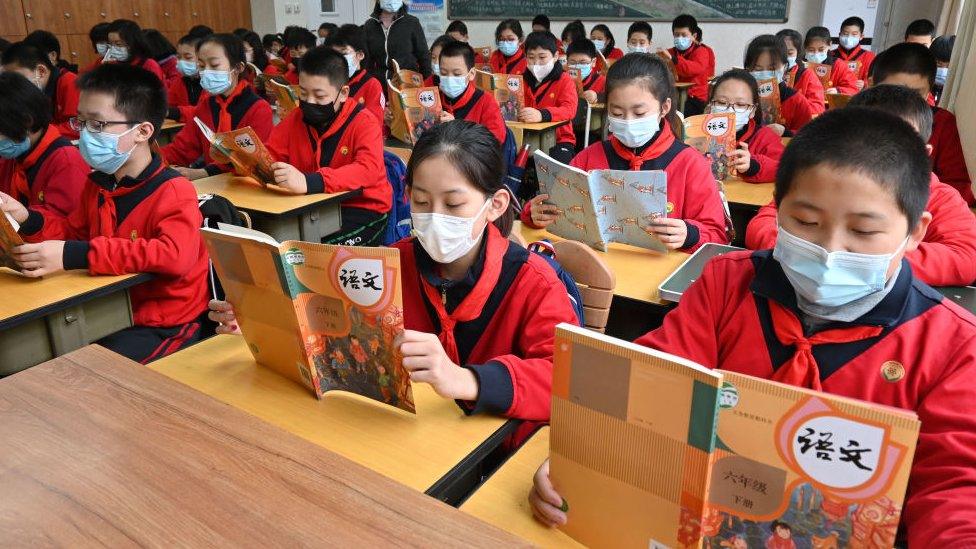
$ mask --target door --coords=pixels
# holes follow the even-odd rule
[[[0,13],[6,14],[0,20],[0,36],[21,36],[27,34],[27,28],[25,20],[23,7],[20,0],[0,0]]]

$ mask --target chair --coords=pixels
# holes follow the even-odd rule
[[[555,251],[555,256],[560,265],[574,278],[583,301],[584,324],[586,328],[603,333],[608,320],[610,307],[616,282],[614,273],[610,270],[599,255],[591,248],[579,242],[567,240],[560,240],[552,244]]]

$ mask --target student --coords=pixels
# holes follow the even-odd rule
[[[936,28],[934,24],[929,19],[918,19],[911,22],[907,27],[905,32],[904,41],[910,43],[918,43],[930,48],[934,40]]]
[[[911,88],[924,98],[928,97],[934,84],[937,64],[931,50],[918,44],[899,43],[878,55],[872,67],[872,80],[874,84],[896,84]],[[931,107],[934,113],[932,135],[928,142],[933,147],[932,156],[932,170],[941,181],[955,188],[970,206],[976,206],[976,199],[973,194],[971,182],[961,144],[955,115],[949,111],[938,107]]]
[[[424,87],[434,87],[439,86],[440,80],[440,72],[439,59],[443,46],[456,40],[450,36],[446,34],[435,39],[430,48],[431,54],[432,73],[430,77],[424,80]]]
[[[334,34],[329,44],[333,49],[343,55],[348,65],[348,74],[349,98],[363,106],[382,123],[384,119],[384,112],[386,105],[384,93],[384,84],[375,78],[361,66],[367,62],[366,36],[361,26],[350,24],[341,26]]]
[[[573,125],[577,144],[585,142],[586,132],[590,131],[586,124],[587,106],[605,101],[605,77],[597,70],[598,62],[597,51],[592,41],[585,39],[579,39],[572,42],[567,49],[567,67],[580,71],[582,90],[578,89],[579,97],[577,111],[573,121]]]
[[[526,73],[526,59],[525,50],[522,42],[524,37],[521,25],[517,19],[507,19],[499,23],[495,30],[496,50],[491,53],[489,64],[493,73],[519,75]]]
[[[302,58],[299,81],[301,99],[300,108],[293,111],[272,130],[267,146],[276,162],[272,165],[276,182],[281,188],[296,194],[330,193],[362,189],[362,195],[342,201],[342,225],[337,233],[326,238],[325,243],[369,246],[379,245],[385,232],[388,213],[392,204],[391,187],[386,178],[383,157],[382,121],[378,120],[356,101],[349,101],[348,66],[343,56],[327,46],[313,48]]]
[[[678,137],[681,126],[672,102],[675,95],[673,79],[665,62],[656,56],[629,53],[610,68],[607,77],[607,110],[610,139],[589,146],[573,159],[572,166],[588,171],[596,169],[641,170],[663,170],[667,173],[668,216],[654,221],[653,232],[670,249],[679,249],[690,253],[706,242],[728,243],[724,209],[709,163],[698,151],[682,143]],[[542,194],[528,202],[522,213],[522,222],[535,227],[546,226],[554,220],[551,209],[541,205],[549,196]]]
[[[146,363],[171,353],[197,341],[208,298],[208,258],[200,232],[202,219],[194,186],[152,152],[152,141],[166,114],[165,92],[160,80],[151,73],[125,63],[106,63],[80,77],[77,83],[81,93],[76,129],[80,130],[79,152],[93,169],[82,192],[80,204],[65,217],[29,208],[3,194],[1,208],[21,224],[20,233],[28,243],[14,249],[13,256],[28,277],[34,278],[71,269],[86,269],[91,275],[117,275],[127,273],[151,273],[154,278],[130,289],[134,326],[95,342],[137,362]]]
[[[167,88],[182,77],[177,67],[176,49],[168,39],[159,31],[155,29],[144,29],[143,34],[149,49],[149,57],[156,61],[164,75],[164,84]]]
[[[480,124],[488,129],[500,144],[504,144],[506,137],[506,127],[498,104],[492,94],[485,93],[474,85],[475,70],[474,63],[474,51],[466,42],[450,41],[441,47],[439,59],[441,101],[443,108],[441,119],[442,123],[457,119],[461,119]]]
[[[270,59],[280,59],[279,54],[284,46],[283,38],[278,34],[265,34],[262,38],[262,44]]]
[[[854,73],[857,79],[855,85],[858,90],[863,89],[869,73],[870,67],[875,55],[872,51],[862,48],[861,43],[864,37],[864,21],[859,17],[854,16],[846,18],[842,23],[839,36],[839,47],[832,51],[832,55],[848,64],[848,68]]]
[[[109,24],[108,34],[110,46],[104,58],[104,63],[123,63],[142,68],[154,74],[161,81],[165,82],[165,77],[158,63],[150,57],[150,49],[139,25],[133,21],[124,19],[118,19]]]
[[[823,86],[818,76],[803,63],[798,61],[799,53],[802,49],[803,39],[797,30],[789,29],[782,29],[775,34],[780,45],[787,54],[787,70],[784,78],[788,86],[792,83],[791,87],[799,94],[805,97],[814,114],[820,114],[825,110],[826,102]]]
[[[187,34],[201,39],[215,33],[213,29],[207,25],[199,24],[200,25],[195,25],[188,30]]]
[[[733,166],[742,180],[752,183],[773,182],[783,151],[782,138],[763,123],[762,108],[760,104],[758,86],[755,79],[749,72],[739,69],[733,69],[724,73],[712,83],[711,90],[707,107],[710,113],[734,113],[736,118],[737,149],[732,156]]]
[[[67,61],[61,58],[61,45],[59,40],[56,35],[46,30],[35,30],[27,35],[22,42],[38,48],[48,56],[52,64],[62,72],[69,72],[77,74],[78,70],[78,66]]]
[[[103,22],[95,25],[89,30],[89,38],[93,49],[96,53],[96,58],[87,66],[80,70],[80,74],[90,71],[102,63],[104,57],[108,50],[109,45],[108,38],[108,30],[111,24],[107,22]]]
[[[936,58],[936,72],[932,96],[933,101],[936,105],[940,102],[942,95],[949,73],[949,66],[956,36],[940,36],[930,45],[930,50]]]
[[[686,99],[684,115],[689,116],[703,113],[708,91],[708,82],[715,73],[715,65],[714,52],[695,42],[694,34],[698,29],[697,21],[692,15],[681,14],[672,21],[672,32],[675,46],[663,51],[674,63],[679,81],[695,83],[688,91],[688,95]]]
[[[326,44],[329,40],[339,28],[337,24],[328,22],[324,22],[318,27],[317,31],[318,45]]]
[[[273,126],[273,117],[270,105],[256,94],[252,87],[241,75],[245,69],[243,43],[239,38],[231,34],[213,34],[201,40],[197,47],[198,64],[202,67],[200,74],[200,84],[206,94],[201,97],[188,121],[176,135],[171,143],[162,148],[162,157],[185,177],[191,180],[213,175],[227,171],[226,167],[217,163],[211,155],[211,145],[192,118],[197,118],[216,133],[221,133],[244,127],[251,127],[262,142],[266,142]],[[202,157],[204,166],[200,168],[191,167]]]
[[[286,44],[288,51],[288,55],[290,59],[287,72],[284,74],[284,78],[292,85],[298,85],[301,59],[307,52],[316,46],[316,37],[308,30],[299,28],[292,31],[286,39]]]
[[[75,85],[77,76],[73,73],[59,70],[51,64],[49,58],[39,49],[24,42],[12,44],[0,57],[4,71],[19,72],[48,96],[54,126],[68,139],[76,139],[79,134],[70,126],[70,118],[77,115],[78,101],[78,92]]]
[[[629,26],[627,36],[627,53],[650,53],[653,44],[652,40],[653,32],[652,27],[647,23],[643,21],[636,21]]]
[[[579,20],[574,20],[567,24],[564,28],[561,34],[561,44],[558,49],[558,58],[565,59],[568,49],[572,42],[579,40],[586,39],[586,34],[584,24]]]
[[[816,110],[807,98],[787,86],[784,81],[787,58],[781,42],[772,35],[758,35],[748,44],[744,60],[744,65],[757,81],[773,77],[779,82],[780,106],[780,114],[783,118],[784,124],[773,124],[769,127],[781,135],[789,135],[797,131],[812,119],[816,114]]]
[[[608,26],[604,24],[597,24],[590,30],[590,39],[594,44],[595,48],[600,52],[607,61],[611,63],[623,57],[623,53],[620,48],[616,47],[614,37]]]
[[[405,331],[397,340],[412,381],[430,384],[439,396],[456,400],[465,414],[492,414],[527,420],[545,421],[549,419],[555,325],[561,322],[578,323],[563,284],[546,261],[507,239],[513,223],[508,192],[503,183],[504,162],[495,138],[484,127],[465,121],[455,121],[433,127],[421,136],[411,156],[406,176],[415,236],[393,244],[400,251]],[[233,333],[239,331],[231,304],[212,301],[210,318],[221,323],[218,333]]]
[[[557,50],[555,37],[550,33],[532,32],[525,40],[525,50],[527,69],[524,77],[526,82],[525,106],[519,114],[519,121],[531,123],[572,120],[576,115],[578,100],[575,84],[572,79],[556,61]],[[569,164],[575,153],[575,136],[571,123],[556,128],[556,144],[548,152],[555,160]]]
[[[808,62],[831,65],[830,84],[824,91],[828,94],[836,93],[848,95],[852,95],[858,91],[857,82],[857,77],[849,68],[846,62],[838,62],[837,58],[830,53],[831,36],[827,27],[817,26],[809,29],[804,39],[805,59]]]
[[[956,190],[942,182],[932,173],[929,191],[929,198],[925,210],[933,216],[922,241],[916,250],[905,255],[916,278],[932,286],[969,285],[976,281],[976,219]],[[915,128],[924,141],[930,137],[932,122],[932,111],[916,93],[902,86],[878,85],[856,94],[848,105],[873,108],[899,116]],[[747,226],[746,243],[751,249],[773,248],[777,238],[776,205],[772,203],[763,207]]]
[[[469,40],[468,28],[464,22],[460,20],[453,20],[448,26],[445,34],[454,40],[467,43]]]
[[[551,32],[551,22],[548,16],[544,14],[537,14],[533,19],[531,25],[531,32]]]
[[[44,93],[20,74],[10,71],[0,74],[0,89],[5,90],[0,96],[0,191],[38,212],[66,216],[78,207],[81,192],[90,170],[78,152],[53,124],[49,103]]]
[[[180,79],[170,84],[167,95],[169,107],[167,117],[183,123],[192,122],[193,114],[203,90],[201,85],[196,51],[201,39],[190,35],[186,35],[179,39],[177,47],[177,69],[181,75]]]
[[[270,76],[280,75],[281,71],[276,66],[269,63],[269,59],[258,34],[252,31],[247,31],[241,38],[243,43],[246,62],[253,65],[263,74]],[[252,71],[247,71],[247,76],[249,81],[253,82],[255,75]]]
[[[829,111],[812,122],[786,148],[777,177],[776,193],[781,231],[774,250],[731,253],[710,261],[661,326],[635,342],[715,368],[742,373],[916,412],[922,424],[901,520],[899,547],[953,547],[976,543],[976,509],[970,504],[976,479],[976,386],[972,382],[972,366],[976,361],[976,318],[917,279],[904,258],[918,247],[932,216],[925,209],[929,185],[928,159],[923,142],[908,124],[896,116],[869,108],[847,108]],[[548,524],[565,524],[564,504],[549,480],[547,462],[537,471],[530,500],[536,516]],[[904,377],[891,381],[878,373],[881,363],[905,364]],[[876,158],[899,158],[901,162],[877,162]]]

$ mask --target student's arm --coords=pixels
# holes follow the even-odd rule
[[[378,173],[386,174],[383,159],[383,140],[379,122],[374,121],[371,117],[362,117],[370,123],[361,123],[349,127],[346,131],[351,133],[351,152],[353,162],[337,168],[322,167],[314,172],[306,173],[307,194],[322,193],[333,193],[358,189],[368,182],[375,181]]]
[[[274,126],[265,144],[270,154],[275,161],[280,162],[290,163],[289,142],[292,137],[293,130],[296,126],[292,123],[294,116],[301,116],[298,108],[296,112],[292,112],[276,126]]]
[[[169,164],[175,166],[188,166],[204,155],[204,142],[206,141],[199,128],[191,116],[174,138],[172,142],[160,149],[163,159]],[[194,115],[199,116],[198,110],[194,110]]]
[[[771,202],[759,209],[758,213],[748,224],[746,229],[745,242],[747,248],[752,249],[772,249],[775,245],[778,231],[777,218],[777,210],[774,202]]]
[[[699,46],[694,49],[687,57],[679,54],[672,56],[678,76],[680,81],[689,81],[700,75],[708,76],[711,64],[707,52],[703,47]]]
[[[682,154],[694,154],[694,160],[689,162],[683,174],[684,178],[681,219],[685,221],[688,233],[681,251],[691,253],[707,242],[726,244],[730,243],[726,232],[725,210],[708,161],[693,149],[689,149]]]
[[[43,179],[44,186],[36,189],[44,194],[44,203],[32,206],[33,210],[43,213],[51,212],[55,216],[66,217],[78,209],[82,194],[90,169],[79,156],[76,149],[69,147],[64,147],[52,153],[41,170],[38,174],[38,179]]]
[[[477,106],[478,112],[477,120],[474,121],[483,125],[494,135],[500,145],[504,145],[507,133],[506,126],[501,114],[500,108],[497,102],[491,94],[485,93]]]
[[[833,81],[834,86],[840,94],[853,95],[859,91],[856,85],[857,76],[849,69],[846,62],[837,59],[833,64],[838,68],[832,71],[834,76]]]
[[[19,233],[27,243],[38,243],[50,240],[87,240],[88,236],[89,205],[95,203],[97,194],[94,185],[83,187],[82,195],[77,207],[73,209],[66,216],[60,214],[53,210],[42,211],[32,208],[27,209],[27,218],[21,224]]]
[[[937,135],[929,142],[934,145],[932,163],[933,161],[933,171],[941,181],[957,189],[971,189],[971,182],[961,144],[955,116],[942,112],[937,115],[938,123],[933,125],[933,130]],[[963,197],[970,198],[965,193]]]
[[[933,286],[954,286],[969,285],[976,281],[976,218],[956,190],[943,184],[934,187],[927,208],[933,217],[923,241],[916,250],[906,255],[914,273],[921,281]]]
[[[742,180],[752,183],[763,183],[775,181],[776,172],[784,150],[781,138],[772,131],[764,128],[759,130],[756,136],[748,147],[749,153],[751,157],[749,169],[739,174]]]
[[[805,70],[801,78],[802,82],[797,82],[795,88],[807,101],[814,113],[821,114],[825,111],[825,94],[823,86],[819,78],[810,70]]]
[[[381,125],[384,123],[385,112],[385,97],[382,91],[382,86],[376,78],[371,78],[369,83],[366,84],[364,92],[364,105],[367,110],[370,111]]]
[[[797,94],[795,94],[782,103],[782,113],[784,118],[785,126],[794,134],[816,116],[813,108],[806,98]]]
[[[536,107],[539,111],[542,117],[542,122],[548,122],[569,120],[573,120],[576,114],[579,100],[575,85],[565,72],[557,84],[554,84],[556,96],[555,100],[556,104],[550,107]]]

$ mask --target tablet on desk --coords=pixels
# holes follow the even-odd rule
[[[706,263],[713,258],[730,252],[744,250],[744,248],[710,243],[706,243],[692,255],[659,286],[660,298],[669,301],[679,302],[682,295],[687,289],[701,274]]]
[[[947,287],[940,287],[934,288],[951,301],[962,307],[972,313],[976,315],[976,287],[972,286],[951,286]]]

